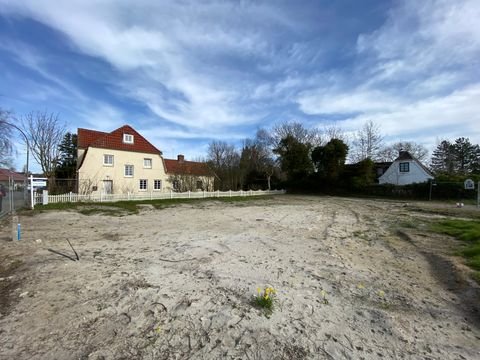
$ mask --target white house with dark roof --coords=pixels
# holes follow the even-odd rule
[[[434,178],[432,174],[421,162],[416,159],[407,151],[401,151],[398,157],[379,178],[379,184],[383,184],[406,185],[416,183],[422,183]]]

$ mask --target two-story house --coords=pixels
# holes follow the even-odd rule
[[[176,160],[164,159],[161,151],[153,145],[129,125],[125,125],[109,133],[86,129],[78,128],[78,154],[77,167],[78,193],[96,193],[112,194],[119,193],[137,193],[171,191],[180,191],[213,190],[213,174],[205,163],[186,161],[181,154]]]

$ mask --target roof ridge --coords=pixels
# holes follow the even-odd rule
[[[99,135],[85,147],[92,147],[105,148],[115,150],[120,150],[138,152],[153,153],[162,155],[162,152],[155,146],[151,143],[141,134],[130,125],[125,124],[108,133],[87,129],[84,130],[97,133]],[[137,140],[132,144],[127,144],[123,143],[123,136],[120,140],[118,133],[126,130],[132,132],[134,136],[137,136]]]

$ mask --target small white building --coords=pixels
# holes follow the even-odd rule
[[[416,183],[422,183],[434,178],[432,174],[421,162],[416,159],[407,151],[401,151],[398,157],[383,174],[383,175],[379,177],[379,184],[383,184],[406,185]]]

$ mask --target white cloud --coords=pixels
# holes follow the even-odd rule
[[[405,105],[401,99],[397,99],[384,92],[376,90],[359,90],[352,92],[330,92],[328,89],[324,91],[314,91],[301,93],[298,99],[299,106],[302,111],[308,114],[356,113],[362,112],[374,113],[392,111]]]
[[[354,130],[360,128],[366,121],[371,120],[380,125],[383,133],[390,137],[402,138],[406,140],[426,141],[432,144],[435,137],[452,139],[462,136],[468,137],[476,143],[480,143],[480,115],[479,111],[480,97],[480,83],[441,97],[426,99],[408,104],[393,111],[378,113],[374,114],[370,113],[350,118],[342,122],[342,126],[347,130]]]
[[[392,9],[389,17],[384,25],[372,33],[359,35],[357,43],[357,49],[360,54],[366,56],[374,56],[376,60],[369,72],[380,80],[388,80],[393,81],[404,80],[413,77],[427,77],[434,73],[448,71],[453,67],[472,69],[480,54],[480,28],[477,23],[480,16],[480,3],[475,0],[451,1],[447,0],[427,0],[421,2],[411,0],[400,3],[399,7]]]
[[[146,104],[154,113],[168,121],[199,128],[236,125],[240,122],[254,122],[258,116],[249,112],[241,102],[247,82],[241,74],[231,70],[230,64],[224,65],[217,59],[235,54],[236,60],[253,56],[259,57],[271,55],[271,49],[266,37],[258,30],[264,25],[263,21],[270,21],[269,26],[293,26],[292,20],[271,6],[252,3],[249,7],[233,3],[212,1],[199,6],[196,2],[162,3],[139,1],[133,6],[129,1],[71,1],[65,2],[28,0],[20,2],[3,0],[3,11],[31,17],[65,34],[79,51],[103,59],[118,69],[120,76],[119,83],[121,91]],[[170,97],[167,101],[156,93],[155,83],[162,85],[167,92],[181,94],[181,100]],[[245,24],[248,15],[251,20]],[[260,22],[258,14],[263,18]]]
[[[117,77],[109,80],[108,88],[118,98],[147,108],[155,115],[140,125],[160,141],[167,141],[167,136],[183,141],[201,138],[235,138],[249,134],[228,135],[240,125],[257,125],[260,120],[275,112],[274,107],[282,108],[278,121],[297,117],[297,108],[311,121],[316,116],[336,120],[338,125],[348,131],[353,131],[367,119],[380,122],[388,136],[415,136],[426,141],[432,136],[451,136],[441,132],[449,129],[453,134],[479,136],[471,121],[478,121],[478,103],[480,44],[480,4],[477,0],[397,1],[382,25],[372,32],[358,35],[354,49],[343,49],[354,57],[343,64],[315,68],[320,58],[330,56],[321,41],[323,34],[316,15],[309,18],[308,10],[294,11],[283,3],[207,1],[199,5],[197,1],[165,2],[114,0],[89,1],[75,0],[64,2],[53,0],[0,0],[0,12],[34,19],[62,33],[75,51],[101,60],[112,66]],[[66,92],[66,96],[79,101],[71,107],[79,113],[78,117],[93,127],[110,130],[129,121],[128,114],[81,91],[75,86],[46,69],[42,59],[29,48],[3,41],[3,47],[16,55],[20,62],[34,70]]]
[[[439,0],[435,1],[404,1],[392,9],[385,24],[371,33],[359,35],[357,43],[357,58],[351,78],[337,72],[335,85],[328,84],[299,94],[297,101],[300,109],[307,114],[330,115],[343,115],[348,117],[338,123],[349,133],[360,128],[365,121],[372,120],[379,123],[387,136],[423,142],[427,145],[435,145],[435,137],[452,139],[461,136],[468,136],[476,143],[480,142],[480,86],[478,64],[480,56],[480,28],[477,23],[480,16],[480,3],[474,0],[456,1]]]

